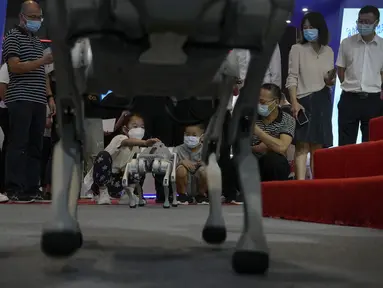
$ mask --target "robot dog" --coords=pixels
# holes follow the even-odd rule
[[[226,240],[226,230],[221,208],[222,176],[217,160],[221,157],[219,148],[224,144],[232,146],[235,165],[241,191],[244,196],[244,228],[232,258],[232,268],[239,273],[264,273],[269,267],[269,253],[263,229],[261,191],[258,164],[250,149],[253,122],[256,116],[256,105],[262,80],[277,42],[281,36],[294,5],[294,0],[110,0],[48,0],[47,5],[48,23],[53,43],[52,48],[55,60],[57,87],[57,115],[62,138],[55,148],[53,158],[52,208],[53,212],[52,222],[44,228],[41,244],[44,253],[53,257],[63,257],[71,255],[82,246],[82,234],[77,219],[77,200],[80,189],[82,150],[87,137],[84,128],[83,94],[97,95],[111,89],[117,94],[131,99],[137,96],[153,95],[181,100],[197,96],[203,99],[219,99],[219,105],[205,132],[203,158],[206,165],[210,203],[210,212],[203,231],[203,239],[209,244],[220,244]],[[232,114],[230,121],[226,120],[226,108],[236,81],[227,66],[217,78],[216,74],[232,48],[249,49],[251,54],[247,77],[250,81],[246,81]],[[72,62],[71,49],[79,39],[89,38],[92,57],[87,58],[85,67],[77,67]]]
[[[129,198],[129,206],[134,209],[137,205],[136,198],[133,193],[137,183],[128,184],[129,175],[138,175],[137,180],[147,173],[150,172],[155,175],[164,175],[163,182],[165,198],[165,201],[163,205],[164,208],[170,208],[169,195],[169,184],[172,184],[173,195],[172,206],[177,208],[177,196],[175,184],[175,180],[177,159],[177,154],[169,150],[164,144],[160,142],[153,145],[152,147],[144,149],[137,157],[127,164],[125,170],[122,181],[124,191]],[[138,189],[138,206],[145,206],[141,189]],[[170,183],[168,182],[170,177]]]

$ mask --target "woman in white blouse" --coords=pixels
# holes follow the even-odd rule
[[[333,50],[328,46],[329,36],[328,28],[323,16],[319,13],[315,12],[309,12],[303,18],[301,24],[301,31],[303,38],[301,42],[292,46],[289,57],[289,74],[287,80],[286,86],[289,90],[293,114],[297,121],[297,127],[295,137],[296,150],[295,155],[295,175],[297,180],[304,180],[306,176],[306,165],[308,152],[311,156],[318,149],[332,146],[333,141],[331,120],[332,116],[332,100],[329,86],[333,86],[335,81],[334,56]],[[310,165],[313,173],[313,157],[310,157]]]

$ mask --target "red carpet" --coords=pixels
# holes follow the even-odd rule
[[[331,224],[374,228],[383,229],[383,176],[374,176],[372,177],[367,177],[336,179],[325,179],[305,181],[295,181],[273,182],[263,183],[263,209],[264,216],[293,220]]]

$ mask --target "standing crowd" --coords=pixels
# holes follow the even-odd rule
[[[282,92],[281,61],[279,46],[275,49],[260,92],[258,107],[259,119],[255,122],[251,149],[258,159],[262,181],[281,181],[289,179],[290,165],[286,155],[294,146],[295,180],[306,180],[308,154],[313,155],[316,150],[333,146],[332,117],[333,103],[331,89],[338,77],[343,91],[338,105],[339,115],[338,128],[340,145],[355,144],[360,124],[363,142],[368,140],[368,123],[370,119],[382,115],[383,107],[381,98],[383,79],[383,39],[374,32],[380,21],[379,10],[373,6],[365,6],[360,10],[356,24],[359,33],[342,41],[335,66],[333,50],[329,46],[329,32],[324,17],[318,12],[309,12],[303,17],[300,28],[302,40],[291,48],[289,59],[289,69],[286,84],[290,97],[288,102]],[[53,124],[56,111],[50,76],[43,67],[53,62],[52,54],[44,52],[39,38],[35,35],[43,21],[42,11],[35,1],[27,1],[22,4],[19,25],[7,32],[4,39],[0,83],[0,125],[5,135],[1,157],[1,187],[0,202],[8,201],[26,203],[49,198]],[[141,147],[150,147],[161,140],[156,138],[145,138],[145,119],[138,113],[124,111],[116,124],[114,137],[106,148],[96,156],[93,166],[85,177],[83,185],[96,197],[99,204],[110,204],[112,197],[120,197],[122,176],[127,163],[133,159]],[[204,130],[203,125],[191,125],[184,128],[184,143],[174,148],[179,158],[176,170],[176,185],[180,204],[199,203],[208,204],[206,175],[201,158]],[[244,83],[252,79],[246,79],[247,67],[251,56],[247,50],[233,49],[227,57],[226,65],[239,68],[235,73],[238,81],[233,90],[233,104],[229,105],[226,117],[231,117],[230,113]],[[239,202],[236,184],[231,175],[223,175],[223,194],[227,203]],[[162,179],[156,177],[157,202],[163,202]],[[143,180],[133,176],[128,180],[142,187]],[[233,167],[227,157],[222,157],[221,166]],[[224,147],[221,155],[230,153],[230,147]],[[314,168],[313,157],[309,158],[312,173]]]

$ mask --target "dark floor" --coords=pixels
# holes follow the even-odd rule
[[[48,259],[40,253],[39,242],[43,223],[50,218],[49,205],[0,205],[0,288],[11,288],[51,288],[62,287],[75,288],[128,287],[163,288],[180,287],[184,288],[221,287],[257,288],[268,287],[285,288],[348,287],[383,287],[383,231],[355,228],[320,225],[269,219],[265,219],[266,230],[272,258],[271,269],[266,277],[237,276],[232,271],[230,265],[231,255],[242,226],[242,208],[238,206],[225,207],[224,212],[229,232],[228,241],[220,250],[214,249],[201,242],[201,228],[206,219],[208,207],[203,206],[181,207],[165,210],[158,206],[130,209],[126,206],[81,206],[79,215],[85,242],[83,249],[71,259],[61,261]]]

